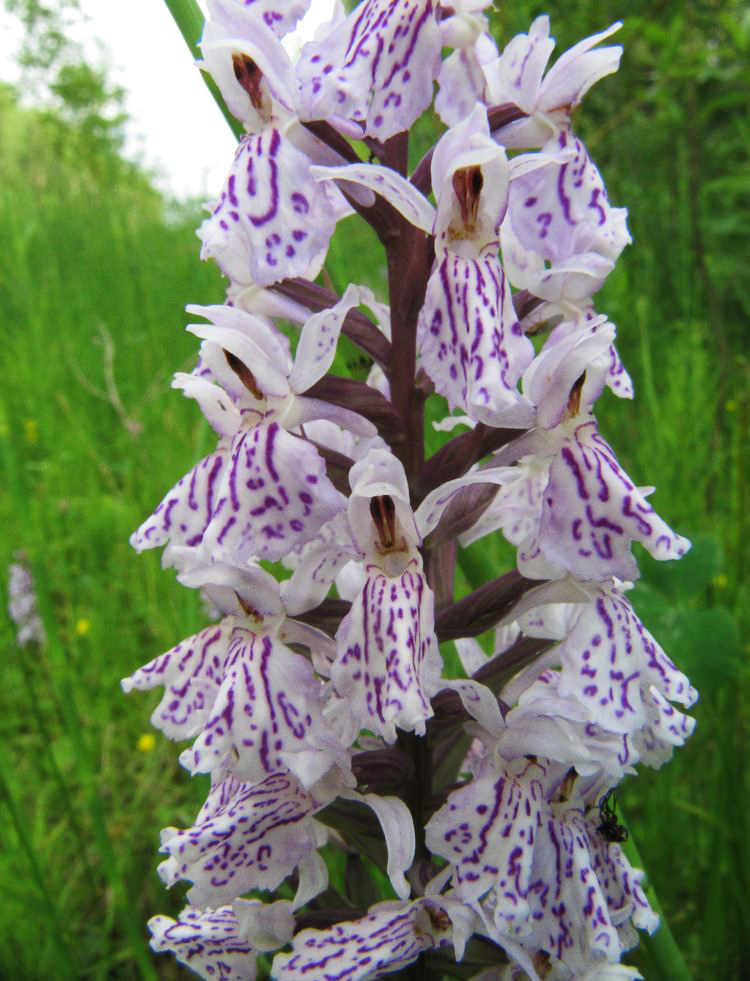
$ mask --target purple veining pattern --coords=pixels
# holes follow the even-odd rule
[[[205,629],[183,641],[175,647],[151,661],[121,683],[126,693],[135,689],[141,691],[149,690],[159,685],[165,685],[164,695],[151,716],[151,723],[172,739],[186,739],[194,737],[206,722],[221,685],[229,640],[233,625],[230,619]]]
[[[559,692],[560,672],[548,669],[524,691],[517,704],[506,716],[507,727],[500,737],[499,745],[505,757],[519,757],[525,754],[533,754],[562,764],[567,768],[574,766],[580,774],[602,773],[610,783],[616,783],[627,773],[634,773],[633,767],[639,760],[634,738],[629,734],[611,732],[592,719],[589,711],[572,696],[563,697]]]
[[[213,981],[245,981],[256,976],[256,955],[245,937],[240,935],[238,922],[232,907],[228,905],[212,910],[184,909],[177,920],[164,916],[155,916],[149,922],[149,928],[152,934],[151,947],[157,951],[172,951],[179,961],[204,978],[209,978]]]
[[[367,135],[383,140],[407,129],[432,101],[433,84],[440,67],[441,38],[433,0],[365,0],[324,38],[304,46],[297,67],[297,76],[301,89],[302,117],[308,119],[327,119],[333,116],[364,124]]]
[[[573,150],[571,159],[561,157],[511,181],[509,207],[513,229],[523,245],[554,264],[586,252],[594,252],[612,260],[616,259],[630,239],[626,225],[626,210],[609,205],[601,175],[589,157],[583,144],[567,130],[561,130],[555,139],[544,147],[544,152],[551,154]]]
[[[159,868],[159,873],[169,887],[181,879],[193,882],[187,898],[192,905],[219,905],[253,889],[274,890],[316,847],[315,830],[309,819],[317,806],[290,773],[272,773],[260,783],[241,783],[230,778],[214,786],[193,827],[186,830],[164,829],[161,851],[171,855]]]
[[[139,552],[171,542],[177,545],[195,546],[199,545],[216,503],[218,487],[225,472],[228,456],[228,440],[221,440],[217,451],[202,460],[168,492],[152,514],[130,537],[130,545]]]
[[[341,624],[336,636],[338,655],[330,674],[338,695],[349,700],[350,707],[360,726],[380,735],[390,743],[396,740],[396,727],[421,734],[425,733],[425,721],[433,715],[430,699],[439,686],[442,663],[434,631],[434,596],[426,581],[419,558],[415,556],[400,576],[389,577],[376,565],[369,563],[364,587]]]
[[[601,819],[597,808],[587,817],[587,827],[591,849],[592,865],[605,898],[613,924],[620,929],[631,921],[634,927],[653,933],[658,924],[658,917],[651,908],[640,883],[644,877],[644,871],[632,867],[619,844],[608,842],[596,828]]]
[[[503,411],[515,405],[518,399],[515,389],[519,379],[534,357],[533,345],[522,332],[514,311],[510,287],[496,253],[488,252],[476,258],[468,259],[447,251],[431,275],[419,321],[418,343],[423,366],[435,384],[436,390],[447,398],[451,407],[460,407],[473,418],[490,424],[502,422]]]
[[[212,214],[201,226],[199,233],[203,243],[201,258],[215,258],[222,271],[234,284],[266,286],[289,277],[317,275],[335,226],[335,215],[323,185],[313,180],[309,171],[311,161],[277,129],[269,128],[260,133],[247,135],[240,141],[226,185]]]
[[[629,374],[625,368],[617,350],[613,344],[609,351],[610,363],[606,379],[606,383],[613,393],[619,397],[630,399],[634,398],[634,386]]]
[[[269,415],[254,424],[240,429],[232,441],[230,460],[216,493],[216,503],[204,535],[205,544],[213,558],[240,565],[253,558],[278,560],[295,548],[311,540],[323,525],[341,509],[343,499],[325,474],[325,462],[312,444],[289,433]]]
[[[620,466],[611,448],[599,434],[594,420],[590,419],[577,426],[573,435],[565,439],[558,454],[553,457],[543,500],[538,537],[531,549],[523,548],[529,555],[539,549],[546,559],[580,579],[604,581],[614,575],[622,580],[636,580],[640,574],[630,550],[630,541],[639,540],[655,559],[663,560],[680,558],[687,550],[690,542],[673,532],[657,514]]]
[[[383,904],[386,908],[376,908],[367,916],[358,920],[339,923],[326,930],[306,929],[294,936],[292,953],[278,955],[274,958],[272,976],[277,981],[298,981],[307,977],[312,981],[370,981],[413,963],[423,951],[446,945],[450,942],[447,930],[443,923],[447,918],[440,908],[434,916],[428,900]]]
[[[245,7],[249,8],[251,12],[262,18],[263,22],[280,38],[290,31],[294,29],[298,21],[304,16],[310,5],[310,0],[241,0]]]
[[[536,843],[529,891],[532,931],[524,940],[524,945],[530,949],[536,944],[561,961],[574,973],[585,969],[597,952],[611,963],[617,962],[621,953],[619,934],[612,921],[605,896],[593,865],[587,826],[582,808],[572,803],[550,803],[548,812],[541,822]]]
[[[454,893],[465,902],[475,901],[493,891],[492,903],[496,925],[504,932],[511,934],[526,932],[528,885],[535,839],[542,804],[544,767],[523,757],[502,766],[492,765],[467,785],[451,793],[445,805],[433,815],[426,827],[426,842],[430,851],[443,857],[453,866]]]
[[[572,630],[559,648],[562,666],[559,690],[563,697],[570,694],[590,708],[592,719],[611,732],[632,733],[646,725],[647,711],[643,699],[653,686],[663,697],[689,706],[696,700],[697,694],[684,674],[678,670],[640,621],[628,600],[613,589],[601,590],[593,602],[584,606]]]
[[[224,772],[227,765],[238,779],[255,782],[286,768],[281,754],[305,753],[313,758],[316,754],[309,744],[312,733],[323,729],[320,700],[321,687],[308,660],[293,652],[271,634],[235,627],[227,652],[224,676],[208,720],[193,746],[182,754],[181,762],[193,772]],[[325,770],[329,762],[325,753],[320,766]]]
[[[673,747],[682,745],[691,734],[695,726],[695,720],[681,712],[652,687],[644,696],[648,717],[647,724],[636,736],[634,740],[642,761],[656,769],[671,758]]]

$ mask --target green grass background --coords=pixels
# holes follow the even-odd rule
[[[198,261],[197,209],[162,200],[142,174],[77,125],[63,126],[48,114],[19,109],[11,90],[0,91],[0,447],[2,451],[0,582],[16,550],[24,549],[33,569],[48,637],[45,647],[17,648],[11,623],[0,614],[0,977],[20,981],[188,977],[171,959],[150,956],[144,922],[156,912],[177,913],[181,894],[165,892],[155,874],[159,828],[190,825],[207,787],[178,767],[177,748],[158,735],[153,749],[138,748],[157,696],[122,696],[119,679],[203,624],[196,597],[160,570],[158,554],[134,555],[127,537],[173,482],[210,446],[211,436],[192,403],[169,389],[171,373],[190,366],[196,344],[183,332],[185,303],[219,302],[223,288],[217,270]],[[594,2],[534,4],[525,0],[492,14],[501,38],[527,28],[533,15],[548,9],[560,50],[625,15],[623,69],[591,92],[575,123],[607,181],[611,201],[629,208],[633,241],[597,302],[619,327],[618,347],[637,387],[633,405],[605,395],[598,407],[602,430],[637,483],[658,485],[653,504],[676,529],[693,537],[695,547],[683,564],[660,566],[639,553],[645,575],[634,596],[647,625],[701,690],[695,735],[666,768],[626,781],[621,801],[626,819],[694,980],[750,977],[750,790],[748,774],[748,434],[750,403],[748,384],[750,132],[750,11],[741,2]],[[336,234],[329,262],[334,281],[379,279],[370,240],[347,223]],[[647,944],[634,958],[651,981],[670,981]]]

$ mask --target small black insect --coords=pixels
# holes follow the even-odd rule
[[[611,788],[599,801],[599,808],[600,822],[597,829],[609,843],[624,843],[628,838],[629,831],[625,826],[618,823],[616,811],[617,792],[615,788]]]
[[[373,364],[373,360],[363,354],[356,354],[346,359],[345,364],[347,370],[351,376],[364,380],[367,376]]]

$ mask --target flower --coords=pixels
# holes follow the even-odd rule
[[[8,566],[8,612],[11,620],[17,628],[16,643],[21,648],[33,643],[43,645],[46,641],[46,633],[38,611],[38,602],[33,580],[27,565],[27,560],[24,552],[20,550],[15,553],[15,561]]]
[[[200,230],[203,257],[214,257],[229,281],[225,304],[187,307],[206,322],[188,328],[201,342],[197,366],[173,384],[196,402],[218,437],[216,447],[173,487],[130,539],[137,550],[160,546],[183,586],[199,590],[214,621],[132,673],[123,689],[165,689],[151,720],[170,739],[190,741],[179,757],[189,772],[210,775],[209,796],[189,826],[163,829],[159,873],[167,886],[189,883],[184,913],[151,920],[152,940],[206,978],[254,979],[259,954],[273,954],[272,978],[368,981],[408,967],[424,956],[438,971],[463,958],[477,981],[611,981],[638,977],[620,958],[658,921],[620,844],[625,835],[610,805],[615,788],[643,765],[659,767],[691,732],[695,691],[638,617],[626,594],[639,573],[630,543],[638,541],[657,559],[677,559],[690,546],[651,507],[600,431],[595,411],[606,390],[630,399],[634,388],[614,346],[616,329],[593,300],[629,240],[625,209],[610,205],[602,176],[571,126],[570,114],[592,85],[618,67],[621,48],[600,45],[619,25],[581,41],[546,70],[553,45],[546,16],[500,51],[488,34],[487,0],[363,0],[347,15],[339,6],[293,60],[286,46],[307,2],[211,0],[201,46],[205,66],[245,130],[219,202]],[[340,295],[317,282],[337,220],[352,211],[369,224],[386,253],[389,301],[353,284]],[[465,595],[455,591],[457,551],[500,531],[516,550],[517,569],[493,569]],[[435,80],[441,88],[434,105],[449,128],[409,175],[409,129],[432,101]],[[436,393],[448,403],[440,449],[425,460],[423,404]],[[342,378],[341,332],[359,348],[366,370]],[[385,877],[397,899],[376,902]],[[475,639],[494,628],[493,649]],[[462,671],[446,644],[455,639]]]

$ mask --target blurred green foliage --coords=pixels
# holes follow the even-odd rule
[[[223,291],[216,270],[197,261],[197,209],[163,201],[142,172],[121,158],[122,100],[102,71],[86,63],[65,34],[76,5],[6,0],[27,24],[24,64],[37,80],[41,109],[20,109],[14,90],[0,87],[0,307],[4,314],[0,431],[4,478],[0,490],[0,569],[23,547],[33,565],[50,642],[44,650],[16,649],[11,624],[0,622],[4,653],[0,706],[6,749],[0,772],[0,889],[0,975],[17,981],[188,977],[170,958],[149,959],[144,923],[155,911],[176,913],[181,897],[164,891],[154,871],[159,827],[190,824],[206,787],[179,769],[174,747],[158,736],[153,748],[141,739],[158,696],[123,698],[118,679],[202,625],[196,598],[159,569],[158,555],[134,556],[126,537],[169,487],[209,446],[210,436],[190,404],[168,389],[170,374],[191,364],[195,343],[182,332],[184,304],[219,302]],[[621,0],[539,3],[522,0],[492,12],[497,35],[503,42],[542,12],[550,12],[558,53],[624,14],[622,70],[590,92],[574,123],[605,177],[612,202],[629,207],[633,241],[597,302],[619,328],[618,348],[637,385],[634,405],[602,397],[601,428],[636,481],[658,483],[654,504],[670,523],[693,538],[693,550],[681,563],[664,565],[638,554],[644,576],[631,595],[647,626],[701,690],[696,733],[665,770],[625,782],[623,801],[627,819],[694,979],[750,977],[746,939],[749,935],[750,842],[748,743],[748,430],[750,414],[746,336],[750,307],[748,196],[750,192],[750,9],[738,0]],[[335,234],[327,269],[338,288],[350,277],[383,288],[373,236],[349,219]],[[665,981],[646,948],[639,956],[649,981]],[[509,550],[499,545],[491,560],[507,568]]]

